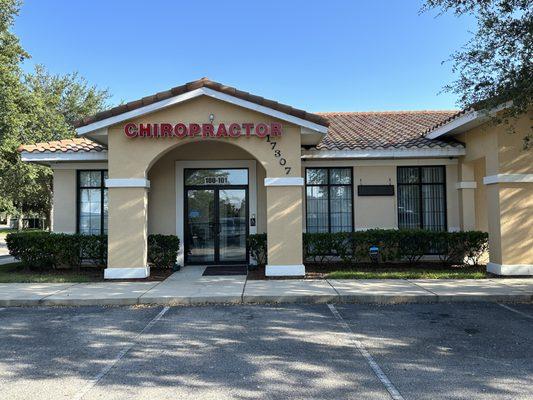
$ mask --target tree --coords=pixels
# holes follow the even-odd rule
[[[25,103],[27,99],[24,86],[21,81],[22,73],[20,67],[20,63],[29,56],[22,48],[17,37],[10,32],[10,28],[19,9],[20,3],[16,0],[0,0],[0,171],[4,171],[8,162],[8,149],[13,147],[13,138],[20,135],[27,121],[24,111],[26,107]],[[0,192],[0,203],[1,211],[13,212],[15,205],[13,199]],[[0,185],[5,185],[4,181],[0,180]]]
[[[451,12],[458,16],[470,14],[475,15],[477,20],[477,30],[464,47],[451,55],[454,73],[458,73],[458,78],[453,82],[445,86],[444,90],[459,95],[459,105],[465,109],[473,108],[491,110],[505,104],[510,105],[492,118],[495,123],[507,122],[511,119],[529,111],[533,100],[533,2],[529,0],[427,0],[421,11],[439,9],[443,12]],[[524,139],[524,148],[531,148],[533,144],[533,126]]]
[[[106,108],[109,92],[89,85],[86,80],[75,73],[64,75],[52,75],[42,66],[38,65],[32,74],[22,74],[19,64],[29,56],[20,46],[18,40],[9,30],[21,4],[15,0],[0,0],[0,37],[2,41],[0,51],[0,140],[0,207],[7,208],[10,203],[19,213],[32,213],[49,216],[51,207],[52,177],[50,168],[22,162],[17,151],[18,146],[23,143],[32,143],[70,138],[75,136],[73,125],[75,121]]]

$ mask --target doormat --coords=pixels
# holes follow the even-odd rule
[[[202,276],[221,276],[242,275],[247,275],[247,266],[237,265],[230,265],[228,266],[210,266],[205,269]]]

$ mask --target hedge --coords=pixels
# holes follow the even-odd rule
[[[255,259],[258,265],[266,265],[267,259],[267,236],[265,232],[261,234],[252,234],[248,236],[248,247],[250,252],[250,256]]]
[[[91,263],[98,266],[107,266],[107,235],[90,235],[41,232],[17,232],[8,234],[6,238],[6,243],[11,255],[22,262],[25,266],[36,269],[65,268],[79,267],[82,263]],[[148,261],[157,267],[170,268],[174,265],[179,249],[179,239],[173,235],[156,235],[148,235]]]
[[[372,262],[369,253],[370,246],[378,246],[379,250],[378,262],[395,262],[406,261],[412,263],[419,262],[423,256],[429,254],[436,255],[441,262],[451,264],[461,264],[465,263],[477,265],[481,257],[488,249],[488,234],[480,231],[450,232],[442,232],[423,230],[394,230],[373,229],[369,230],[346,233],[303,233],[303,248],[304,260],[322,263],[336,261],[341,261],[349,264]],[[260,264],[266,264],[267,251],[266,234],[250,235],[248,242],[251,256]]]

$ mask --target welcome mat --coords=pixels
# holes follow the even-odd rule
[[[242,275],[247,275],[247,266],[237,265],[230,265],[228,266],[210,266],[205,269],[202,276],[221,276]]]

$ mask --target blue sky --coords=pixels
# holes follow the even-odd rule
[[[451,53],[466,42],[475,26],[474,20],[446,15],[435,18],[436,12],[419,15],[422,0],[295,1],[287,0],[242,1],[104,0],[79,1],[65,0],[25,0],[14,28],[32,59],[25,62],[24,68],[30,71],[35,63],[44,64],[53,74],[77,71],[92,83],[110,90],[113,95],[112,102],[129,101],[205,76],[220,82],[309,111],[342,111],[436,109],[455,109],[455,95],[439,94],[443,85],[453,79],[450,63],[441,64]]]

